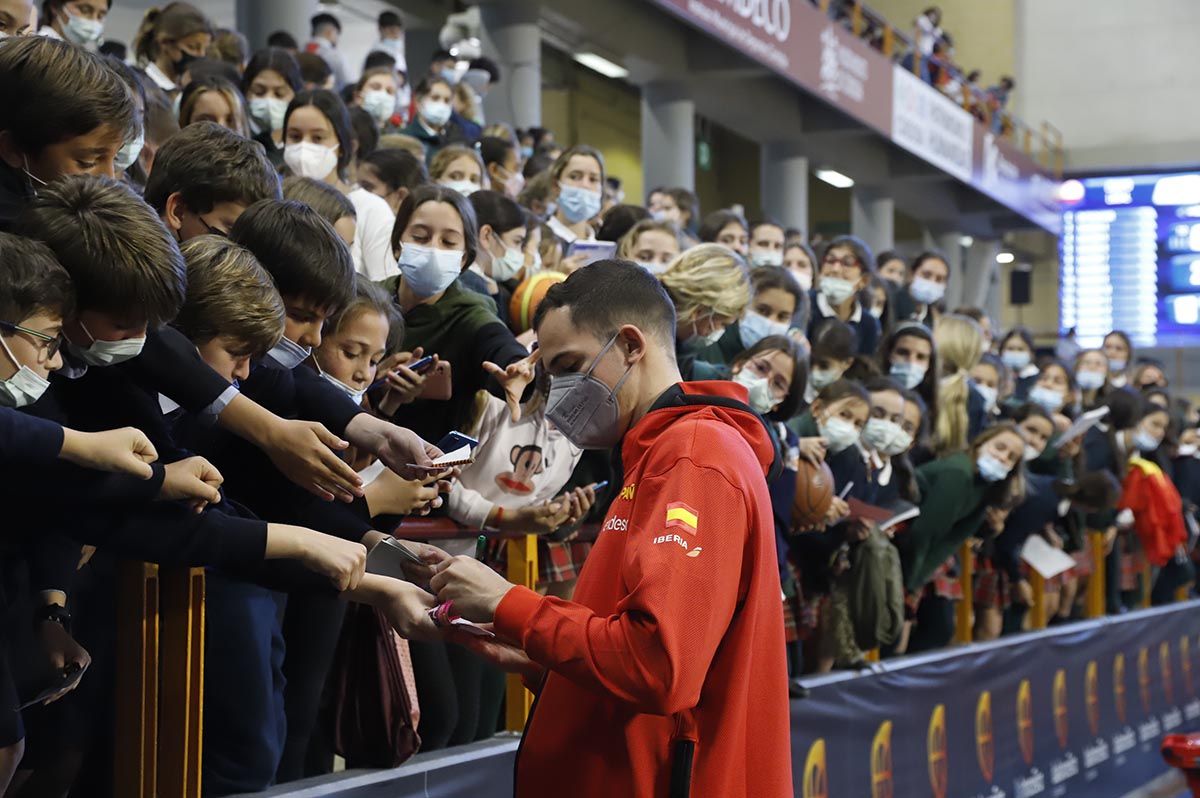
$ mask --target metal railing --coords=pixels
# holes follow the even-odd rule
[[[970,84],[956,66],[934,56],[923,56],[914,39],[894,26],[884,17],[859,0],[812,0],[820,9],[891,60],[904,64],[916,75],[944,74],[958,85],[958,97],[943,91],[949,99],[959,104],[982,124],[1023,151],[1026,155],[1061,180],[1064,167],[1063,136],[1055,126],[1045,120],[1035,127],[1000,106],[999,100],[989,91]],[[934,81],[926,80],[936,88],[941,89]]]

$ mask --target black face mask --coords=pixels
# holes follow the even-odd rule
[[[172,63],[177,77],[181,77],[189,64],[198,59],[196,55],[181,50],[181,54],[179,58]]]

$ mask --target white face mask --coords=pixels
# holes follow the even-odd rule
[[[912,435],[900,428],[898,433],[886,442],[881,451],[888,456],[896,456],[908,451],[913,444],[914,440]]]
[[[250,99],[248,105],[251,116],[269,125],[271,131],[282,131],[289,102],[280,98],[270,97],[259,97]]]
[[[323,180],[336,170],[338,154],[335,148],[309,142],[286,144],[284,152],[284,160],[288,167],[298,176],[319,180]]]
[[[909,293],[917,302],[928,305],[938,302],[944,297],[947,286],[922,277],[914,277],[909,287]]]
[[[67,20],[63,26],[64,36],[71,43],[81,46],[91,45],[99,40],[103,32],[104,25],[102,21],[89,19],[66,12]]]
[[[440,185],[456,191],[463,196],[466,197],[481,189],[479,185],[469,180],[459,180],[457,181],[441,181]]]
[[[490,274],[493,279],[502,282],[510,280],[524,267],[525,257],[521,250],[506,246],[502,257],[497,257],[489,251],[492,256]]]
[[[840,278],[823,277],[818,288],[832,306],[840,306],[854,295],[857,289],[857,284]]]
[[[1032,445],[1027,443],[1023,455],[1024,462],[1030,462],[1037,459],[1041,455],[1041,451]]]
[[[998,390],[983,384],[977,383],[975,385],[976,389],[985,401],[985,407],[989,412],[995,409],[998,399]]]
[[[382,127],[394,113],[396,103],[395,96],[384,90],[374,89],[363,92],[361,106],[375,121],[377,126]]]
[[[446,102],[427,99],[420,104],[419,108],[420,114],[429,125],[439,128],[447,123],[450,119],[452,110],[450,104]]]
[[[757,267],[771,266],[778,267],[783,265],[783,252],[774,250],[750,250],[750,259],[752,266]]]
[[[826,441],[829,451],[835,454],[844,450],[859,440],[860,432],[852,423],[839,417],[833,417],[818,425],[819,433]]]
[[[4,352],[17,368],[17,372],[7,379],[0,382],[0,406],[15,408],[21,408],[35,403],[50,386],[49,381],[18,361],[12,353],[1,335],[0,344]]]
[[[319,375],[330,383],[344,391],[351,399],[356,404],[361,404],[366,392],[366,388],[360,390],[356,390],[348,385],[335,378],[326,372],[322,371]]]
[[[867,423],[862,433],[862,440],[869,448],[885,453],[888,444],[897,437],[904,434],[902,428],[895,422],[880,418],[870,418]]]
[[[464,250],[445,250],[408,243],[402,243],[398,263],[405,284],[419,299],[425,299],[445,291],[460,274]]]
[[[811,290],[813,283],[813,275],[811,271],[798,271],[792,270],[791,273],[801,288],[806,291]]]
[[[732,380],[748,390],[750,407],[759,414],[765,414],[771,412],[779,402],[772,396],[768,379],[755,374],[744,366],[741,371],[733,375]]]
[[[102,367],[118,364],[132,359],[140,354],[146,342],[146,337],[130,338],[117,341],[105,341],[97,340],[81,322],[80,325],[93,341],[90,346],[84,347],[68,342],[68,346],[72,354],[91,366]]]
[[[114,158],[114,169],[117,171],[124,171],[131,167],[137,160],[144,145],[144,130],[139,129],[135,138],[124,143]]]

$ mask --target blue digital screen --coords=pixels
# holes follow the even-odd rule
[[[1105,333],[1117,328],[1129,334],[1136,346],[1183,346],[1200,344],[1200,173],[1165,174],[1091,178],[1064,183],[1060,192],[1063,206],[1063,233],[1060,244],[1060,333],[1075,328],[1078,341],[1085,347],[1099,346]]]

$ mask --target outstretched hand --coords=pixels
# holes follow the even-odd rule
[[[514,423],[520,420],[521,414],[520,403],[525,390],[535,377],[535,367],[540,357],[540,349],[535,349],[530,355],[503,368],[489,361],[485,361],[482,365],[485,371],[497,380],[505,391],[507,405]]]

